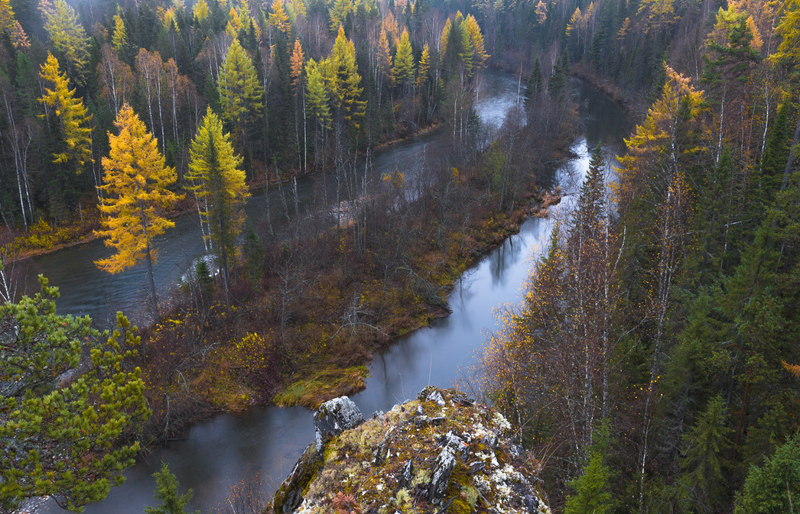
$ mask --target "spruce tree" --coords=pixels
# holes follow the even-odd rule
[[[587,461],[583,469],[583,473],[572,484],[576,494],[568,496],[564,510],[564,514],[604,514],[610,511],[613,505],[611,495],[608,491],[611,474],[609,467],[604,462],[608,444],[609,432],[608,422],[604,422],[595,435],[596,442],[589,448]]]
[[[532,70],[528,78],[524,95],[526,106],[532,99],[534,100],[538,98],[543,86],[543,76],[541,62],[538,56],[537,56]]]
[[[179,483],[176,476],[170,472],[167,464],[162,462],[161,470],[152,475],[156,480],[156,489],[154,495],[155,499],[160,501],[161,505],[155,508],[145,507],[145,514],[186,514],[185,507],[190,502],[194,492],[190,489],[183,495],[178,495]],[[194,513],[199,514],[200,510]]]
[[[777,449],[774,455],[766,460],[762,466],[752,466],[741,492],[736,501],[736,514],[780,514],[799,510],[795,506],[800,498],[800,441],[797,434],[786,443]]]
[[[685,473],[684,478],[694,491],[689,503],[697,502],[710,507],[719,506],[727,490],[727,480],[728,450],[733,446],[730,438],[731,430],[727,427],[725,401],[721,396],[717,395],[710,400],[705,411],[701,414],[693,427],[683,438],[683,442],[686,448],[681,464]]]

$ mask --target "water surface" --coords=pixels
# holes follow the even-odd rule
[[[523,224],[519,234],[511,237],[462,276],[448,299],[452,314],[406,336],[373,358],[366,390],[352,397],[366,416],[377,410],[389,410],[395,404],[413,396],[427,384],[448,387],[472,373],[487,333],[497,328],[492,310],[519,300],[533,260],[547,243],[554,221],[531,218]],[[159,470],[161,461],[167,462],[183,488],[193,488],[195,496],[189,508],[208,511],[222,504],[231,485],[258,475],[267,495],[273,494],[279,483],[289,472],[304,448],[313,441],[312,413],[302,408],[259,407],[237,416],[226,414],[192,427],[187,438],[156,449],[126,473],[127,481],[121,488],[114,488],[105,502],[87,507],[86,513],[142,513],[145,506],[157,503],[152,498],[155,482],[151,475]],[[588,168],[589,150],[602,140],[611,155],[620,147],[624,118],[618,108],[599,93],[577,82],[575,86],[581,102],[581,114],[586,124],[586,136],[578,139],[572,147],[578,157],[557,171],[558,178],[567,195],[562,205],[554,209],[554,215],[566,216],[580,181]],[[501,114],[516,103],[518,81],[509,75],[491,71],[484,78],[483,89],[491,87],[498,96],[484,95],[479,104],[480,113],[488,112],[494,125],[502,121]],[[192,220],[182,220],[178,241],[166,244],[173,261],[163,255],[158,270],[168,276],[164,268],[173,266],[177,277],[186,269],[177,263],[189,262]],[[374,160],[386,169],[405,165],[395,152],[406,152],[410,160],[435,143],[439,135],[435,134],[406,144]],[[110,301],[136,297],[136,293],[114,293],[115,285],[101,286]],[[92,299],[75,298],[71,308],[97,309]],[[49,508],[47,512],[57,512],[58,508]],[[101,294],[88,292],[91,298]]]

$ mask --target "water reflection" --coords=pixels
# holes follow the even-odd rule
[[[476,362],[475,355],[483,346],[485,333],[497,329],[493,311],[500,306],[518,302],[533,259],[546,246],[554,221],[529,218],[521,227],[520,233],[510,238],[458,281],[448,300],[453,314],[411,334],[373,357],[366,390],[352,397],[366,416],[377,410],[388,410],[395,404],[413,396],[424,386],[430,384],[447,387],[473,370]],[[86,513],[141,513],[146,505],[153,505],[152,494],[156,484],[150,475],[159,469],[162,460],[168,463],[184,488],[193,487],[196,496],[189,508],[208,510],[218,506],[225,498],[230,486],[259,472],[267,494],[273,494],[278,484],[289,472],[305,446],[313,441],[312,413],[302,408],[283,409],[273,407],[253,409],[240,416],[225,414],[192,428],[186,439],[155,450],[126,474],[128,480],[121,488],[114,488],[106,502],[86,508]],[[590,99],[588,113],[609,111],[602,117],[594,116],[599,129],[587,124],[587,133],[592,135],[577,142],[573,149],[579,154],[572,171],[579,176],[588,168],[588,149],[599,140],[619,144],[624,130],[623,126],[603,125],[605,119],[621,119],[612,117],[614,108],[602,103],[603,96],[583,87],[578,93]],[[494,73],[493,78],[499,81],[498,89],[512,95],[497,102],[514,105],[517,81],[511,76]],[[553,213],[565,213],[573,199],[568,197]],[[187,248],[181,251],[181,259],[191,251]],[[263,209],[263,197],[257,205]],[[59,512],[54,506],[48,512]],[[566,169],[559,175],[566,178]]]

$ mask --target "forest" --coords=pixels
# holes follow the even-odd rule
[[[396,0],[230,0],[99,2],[0,0],[0,213],[3,222],[0,320],[0,511],[13,511],[28,498],[48,494],[70,511],[104,498],[142,448],[173,437],[212,413],[268,403],[316,407],[321,400],[361,389],[370,352],[448,312],[445,296],[461,273],[519,228],[534,202],[540,205],[580,126],[569,77],[581,77],[623,105],[635,125],[617,162],[596,147],[573,214],[558,223],[542,256],[534,265],[521,303],[502,312],[503,329],[488,338],[476,388],[511,420],[517,439],[539,462],[549,505],[562,512],[790,512],[800,495],[798,299],[800,276],[800,149],[800,2],[796,0],[560,0],[503,1]],[[88,237],[102,238],[115,253],[95,265],[112,274],[146,263],[152,325],[139,329],[119,314],[116,329],[101,334],[86,318],[56,315],[57,292],[44,278],[35,297],[16,290],[12,265],[19,258]],[[196,218],[212,261],[198,261],[191,278],[166,299],[156,294],[157,238],[181,215]],[[433,130],[446,132],[449,143],[412,170],[397,170],[371,182],[362,164],[394,142]],[[483,71],[491,66],[517,75],[520,99],[498,132],[490,133],[474,113]],[[243,206],[260,187],[279,191],[260,219],[247,219]],[[311,207],[300,212],[297,179],[308,173],[321,178]]]

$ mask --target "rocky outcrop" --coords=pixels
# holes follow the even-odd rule
[[[474,512],[544,514],[550,511],[542,500],[535,471],[537,464],[534,458],[509,439],[510,424],[501,414],[486,406],[477,404],[461,393],[429,387],[424,389],[415,400],[397,405],[387,413],[378,413],[366,422],[350,400],[343,397],[324,404],[315,416],[319,444],[309,447],[277,493],[270,512],[285,514],[290,512],[306,514],[319,513],[354,512],[363,514],[462,513]]]
[[[336,436],[346,430],[354,428],[361,424],[364,420],[360,411],[353,401],[345,395],[328,401],[321,404],[314,416],[314,421],[316,440],[316,448],[318,452],[321,451],[324,440],[331,437]]]

